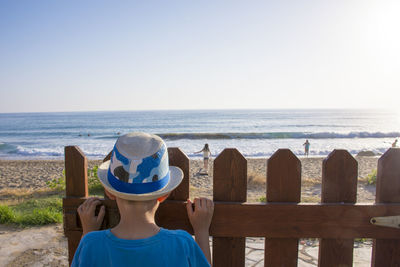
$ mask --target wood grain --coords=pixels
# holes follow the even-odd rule
[[[279,202],[289,202],[296,203],[300,202],[301,196],[301,164],[299,159],[288,149],[279,149],[267,160],[267,183],[266,198],[268,203]],[[298,239],[294,238],[288,239],[271,238],[270,236],[266,236],[265,243],[265,251],[264,266],[297,266],[298,250]]]
[[[88,197],[88,189],[87,166],[87,160],[83,152],[76,146],[65,146],[65,164],[66,186],[66,197]],[[80,241],[81,235],[75,234],[68,237],[68,251],[69,263],[71,264],[76,249]],[[64,221],[64,229],[67,229],[66,223],[71,223],[71,216],[69,217],[63,216],[68,219]],[[76,215],[74,218],[72,215],[72,220],[76,220]]]
[[[181,183],[176,189],[172,191],[168,199],[173,200],[179,200],[186,201],[189,197],[189,169],[190,171],[189,159],[179,148],[173,147],[172,148],[168,148],[169,164],[170,166],[174,166],[178,167],[182,170],[184,175],[183,179]]]
[[[372,217],[400,215],[400,203],[386,204],[346,204],[330,203],[312,204],[306,203],[302,204],[290,203],[265,203],[215,202],[215,210],[209,234],[215,237],[263,237],[268,236],[274,238],[333,238],[344,239],[363,238],[400,239],[400,230],[393,228],[379,227],[369,223]],[[168,200],[157,210],[160,226],[170,229],[182,229],[193,233],[186,212],[186,203],[182,201],[172,201]],[[64,213],[75,213],[78,206],[84,202],[85,198],[72,198],[63,200]],[[110,217],[118,216],[118,210],[114,201],[104,200],[102,204],[106,206],[106,213],[110,212]],[[68,226],[67,230],[82,230],[78,227]],[[114,226],[110,222],[109,227]]]
[[[76,146],[66,146],[65,149],[65,164],[66,186],[66,197],[88,197],[87,169],[87,160],[83,152]]]
[[[111,158],[113,150],[112,151],[111,150],[103,160],[103,162],[105,162],[109,160],[111,160]]]
[[[357,191],[358,162],[352,157],[350,153],[344,150],[333,150],[323,162],[322,171],[322,192],[321,199],[322,203],[356,203]],[[319,254],[318,261],[320,266],[329,267],[344,266],[353,266],[353,255],[354,239],[339,239],[320,239]]]
[[[382,155],[378,162],[376,197],[376,203],[400,203],[400,148],[391,148]],[[372,260],[372,266],[376,267],[385,266],[400,266],[400,244],[399,235],[395,235],[392,240],[385,240],[377,239],[373,241]],[[385,227],[375,226],[378,228],[389,229]],[[400,215],[400,213],[394,213],[393,215]],[[400,232],[400,230],[396,231]]]
[[[113,150],[111,150],[103,160],[103,163],[107,161],[111,160],[111,155],[112,157]],[[105,199],[109,199],[109,198],[106,193],[104,187],[103,190],[103,195]]]
[[[213,197],[214,201],[226,201],[245,202],[247,198],[247,160],[242,156],[238,150],[234,149],[226,149],[214,160],[213,189]],[[239,237],[233,238],[228,235],[223,237],[213,237],[213,266],[217,267],[232,266],[244,266],[245,262],[245,237]],[[229,224],[224,227],[229,227]],[[236,223],[233,221],[229,223]]]

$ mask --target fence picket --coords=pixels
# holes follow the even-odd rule
[[[400,203],[400,148],[391,148],[382,155],[378,162],[378,166],[376,186],[376,203]],[[400,266],[400,232],[396,237],[398,239],[375,239],[373,243],[372,258],[372,266],[376,267],[385,266]]]
[[[301,163],[297,157],[288,149],[279,149],[268,159],[267,178],[267,189],[266,196],[267,202],[300,202],[301,196]],[[270,238],[266,237],[265,244],[265,249],[264,266],[297,266],[298,250],[298,239],[294,238],[286,239]]]
[[[113,150],[111,150],[107,155],[105,158],[104,157],[102,161],[103,163],[110,160],[111,160],[111,155],[112,157]],[[105,190],[103,187],[103,193],[104,199],[110,200],[110,199],[106,193],[105,194]],[[106,214],[105,219],[106,220],[108,216],[108,214]]]
[[[83,152],[76,146],[65,146],[65,164],[66,186],[66,198],[73,197],[87,197],[88,195],[87,163],[87,160]],[[69,263],[71,264],[75,251],[79,244],[83,232],[77,232],[71,233],[67,232],[67,222],[72,220],[75,224],[79,221],[75,213],[72,214],[64,214],[64,231],[68,238]]]
[[[189,172],[190,168],[189,163],[189,159],[180,149],[175,147],[170,147],[172,148],[168,148],[168,150],[169,162],[170,166],[174,166],[178,167],[183,171],[184,175],[184,177],[181,183],[170,195],[168,199],[171,200],[179,200],[186,201],[189,197]]]
[[[87,167],[87,160],[84,154],[79,147],[75,146],[65,146],[65,164],[66,186],[66,197],[87,197],[88,195]]]
[[[247,160],[242,156],[238,150],[234,149],[226,149],[214,160],[213,187],[213,197],[214,201],[222,201],[245,202],[247,198]],[[238,266],[242,267],[245,263],[245,238],[243,237],[234,238],[230,237],[213,237],[213,266]],[[240,222],[231,222],[235,224]],[[247,227],[244,224],[243,227]]]
[[[105,162],[109,160],[111,160],[111,155],[112,157],[113,150],[111,151],[107,154],[107,156],[101,161]]]
[[[324,159],[322,167],[322,182],[321,203],[356,203],[357,191],[358,163],[347,150],[334,150]],[[326,267],[333,266],[353,266],[353,255],[354,239],[320,239],[318,265]]]

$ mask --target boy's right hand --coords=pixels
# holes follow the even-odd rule
[[[194,210],[191,202],[188,198],[186,207],[189,219],[195,233],[206,233],[208,235],[211,222],[214,210],[214,204],[212,200],[205,198],[194,198]]]
[[[86,199],[84,203],[81,204],[78,208],[78,212],[81,222],[83,231],[83,235],[87,234],[89,232],[99,230],[101,226],[105,213],[105,208],[103,205],[100,209],[98,216],[95,216],[95,210],[97,205],[101,204],[101,202],[99,198],[92,197],[87,199]]]

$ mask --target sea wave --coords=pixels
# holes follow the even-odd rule
[[[35,147],[13,146],[16,149],[3,150],[4,146],[0,145],[0,158],[11,158],[15,159],[34,158],[54,158],[61,159],[64,155],[64,147],[59,146],[51,147]],[[269,146],[258,147],[256,150],[251,148],[241,145],[243,146],[237,148],[243,156],[253,158],[260,158],[269,157],[278,150],[278,148]],[[80,147],[86,156],[90,158],[101,159],[109,152],[109,148],[101,148],[88,146],[90,147]],[[310,156],[327,156],[335,148],[326,148],[317,143],[312,143],[312,148],[310,152]],[[202,155],[198,153],[193,153],[194,147],[190,146],[184,151],[189,158],[202,158]],[[302,156],[305,151],[297,146],[289,145],[288,147],[295,155]],[[368,149],[376,154],[382,154],[389,148],[377,146],[375,147],[371,147]],[[214,148],[212,157],[214,158],[218,156],[220,152],[222,152],[225,147],[220,145],[212,147]],[[359,152],[365,150],[365,148],[350,149],[349,147],[343,147],[352,154],[355,155]],[[324,140],[319,142],[325,142]]]
[[[12,153],[18,151],[17,146],[16,146],[12,144],[0,142],[0,153]]]
[[[32,156],[47,157],[45,156],[54,157],[60,157],[64,155],[64,152],[62,148],[55,147],[53,148],[29,148],[21,146],[17,146],[17,150],[13,153],[8,153],[11,154],[16,154],[22,156]]]
[[[116,139],[121,136],[119,135],[121,134],[117,134],[113,135],[107,135],[95,136],[94,139]]]
[[[400,136],[400,132],[351,132],[347,133],[327,132],[318,132],[314,133],[300,132],[267,132],[265,133],[165,133],[157,134],[161,137],[166,140],[173,140],[188,139],[192,140],[203,139],[212,139],[210,140],[219,139],[321,139],[354,138],[396,138]]]
[[[40,147],[39,145],[36,147],[27,147],[20,145],[16,145],[4,143],[0,143],[0,157],[10,158],[60,158],[64,156],[64,146],[44,147]],[[104,157],[107,153],[107,151],[100,151],[97,149],[95,147],[84,152],[86,156],[94,158],[100,158]]]

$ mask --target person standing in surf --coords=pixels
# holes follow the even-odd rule
[[[305,143],[303,145],[305,149],[305,156],[307,156],[308,158],[309,152],[310,144],[308,140],[308,138]]]
[[[203,148],[203,149],[197,152],[195,152],[195,154],[203,152],[203,161],[205,173],[208,174],[208,167],[209,159],[211,155],[211,152],[209,148],[209,145],[206,143]]]

